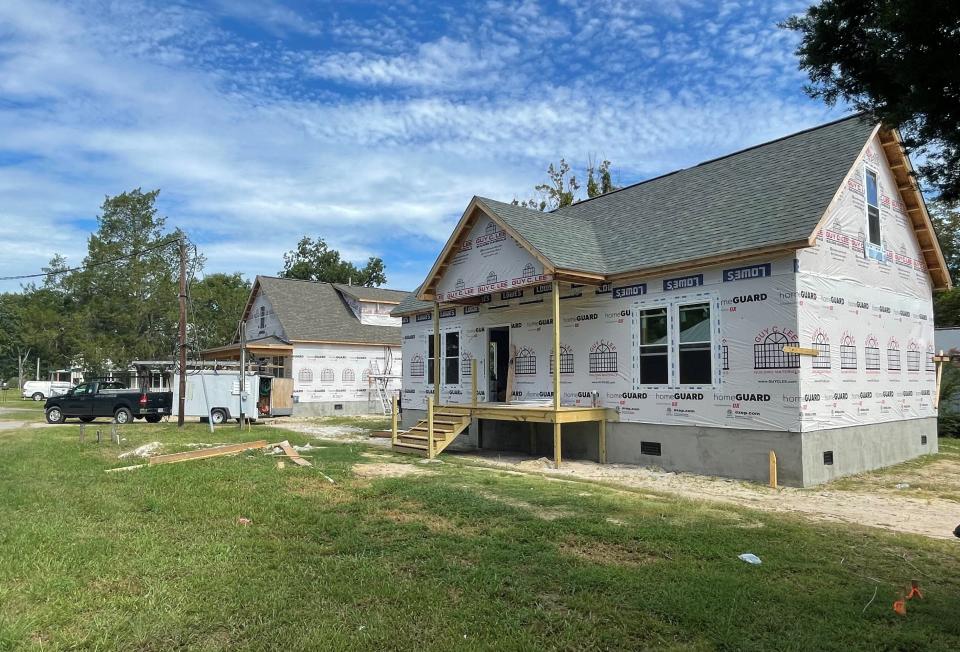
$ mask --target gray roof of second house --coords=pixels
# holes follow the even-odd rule
[[[359,286],[344,284],[333,284],[336,289],[340,292],[351,296],[360,301],[371,302],[398,303],[408,294],[408,291],[398,290],[376,287]]]
[[[480,202],[528,242],[557,268],[602,274],[615,274],[690,262],[709,257],[793,243],[809,239],[877,123],[856,115],[775,140],[546,213],[480,197]]]
[[[342,297],[335,284],[264,276],[257,276],[257,282],[269,301],[289,340],[399,345],[400,341],[400,331],[398,327],[368,325],[361,323]],[[396,294],[396,301],[406,294],[400,291],[388,291]]]
[[[423,301],[417,298],[420,289],[419,287],[412,292],[407,294],[400,303],[400,304],[393,309],[390,314],[395,316],[404,315],[416,312],[422,312],[432,310],[434,305],[431,302]]]

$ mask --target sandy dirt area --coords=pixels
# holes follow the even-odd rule
[[[601,465],[593,462],[575,460],[565,461],[559,470],[553,468],[552,462],[544,458],[534,459],[524,456],[491,452],[483,453],[457,454],[459,458],[510,471],[539,474],[560,480],[601,482],[605,484],[672,494],[688,499],[719,502],[771,512],[798,514],[814,520],[850,523],[943,539],[953,539],[952,531],[960,521],[960,502],[936,497],[912,497],[901,492],[878,488],[870,490],[818,488],[808,489],[784,488],[775,489],[751,483],[683,473],[672,473],[637,466],[614,464]],[[956,464],[952,474],[960,474],[960,464]]]

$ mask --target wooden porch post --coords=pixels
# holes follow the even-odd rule
[[[606,464],[607,460],[606,443],[606,421],[604,417],[599,422],[599,459],[601,464]]]
[[[556,279],[552,282],[553,316],[553,370],[554,442],[555,468],[559,469],[561,464],[561,425],[559,419],[560,395],[560,361],[561,357],[560,340],[560,310],[559,283]]]
[[[555,279],[552,283],[553,313],[553,348],[554,352],[553,361],[553,400],[555,412],[560,406],[560,358],[561,354],[560,345],[559,283]]]
[[[439,302],[434,302],[433,320],[434,332],[434,360],[433,364],[434,388],[434,403],[439,404],[440,400],[440,387],[441,353],[440,348],[441,344],[439,322]]]
[[[391,441],[392,445],[396,445],[398,438],[398,407],[397,396],[393,395],[391,398]]]

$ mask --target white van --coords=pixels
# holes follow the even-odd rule
[[[21,389],[21,394],[23,399],[31,399],[35,401],[43,401],[50,397],[61,396],[71,389],[72,385],[70,382],[56,381],[49,381],[25,381]]]

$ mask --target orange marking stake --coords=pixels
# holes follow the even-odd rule
[[[911,580],[911,587],[909,592],[906,596],[906,599],[909,600],[916,597],[923,600],[923,595],[919,587],[917,580]]]
[[[893,603],[893,609],[895,613],[902,616],[906,616],[906,603],[901,593],[901,598],[897,600]]]

